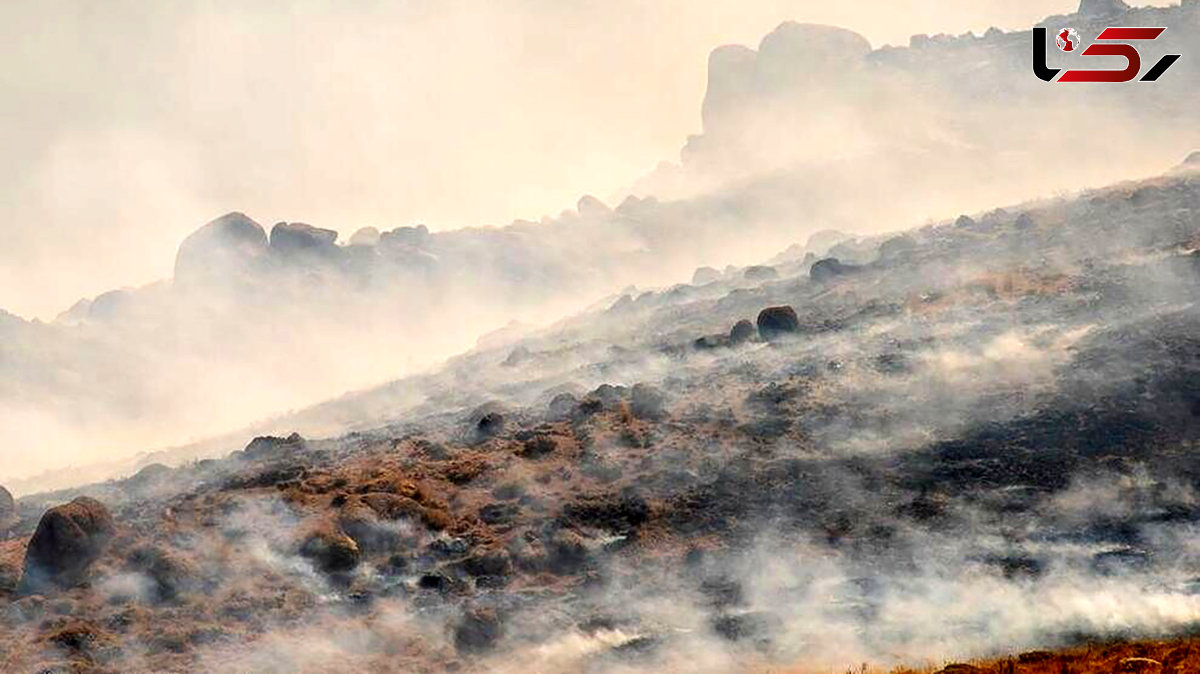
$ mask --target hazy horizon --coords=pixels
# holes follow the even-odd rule
[[[2,211],[10,243],[0,253],[0,309],[49,321],[80,298],[169,278],[177,245],[193,229],[223,212],[241,210],[266,225],[284,219],[340,229],[344,238],[360,226],[390,227],[421,222],[435,230],[497,224],[556,213],[587,193],[609,199],[662,161],[675,161],[687,134],[698,132],[707,53],[723,43],[756,44],[783,20],[841,25],[863,34],[873,45],[906,44],[910,34],[1023,28],[1048,15],[1075,11],[1077,0],[1020,3],[980,0],[939,7],[932,0],[844,3],[774,0],[749,6],[724,0],[701,3],[554,3],[526,0],[497,8],[478,3],[304,3],[302,9],[214,2],[188,6],[109,3],[102,9],[77,2],[11,3],[0,8],[0,31],[8,52],[0,73],[7,85],[0,101],[9,121],[1,131],[9,156]]]

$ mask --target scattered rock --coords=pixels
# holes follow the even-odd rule
[[[741,319],[731,329],[729,335],[729,342],[734,345],[740,345],[752,341],[757,334],[757,330],[752,322],[746,319]]]
[[[499,412],[494,411],[486,413],[479,417],[475,425],[475,429],[477,436],[481,439],[485,439],[494,437],[502,432],[505,426],[505,417]]]
[[[692,345],[694,349],[702,351],[726,348],[731,345],[729,337],[723,334],[718,334],[714,335],[708,335],[695,339]]]
[[[757,318],[757,326],[759,335],[766,341],[775,341],[788,335],[794,334],[799,331],[799,323],[797,314],[791,306],[768,307],[761,311]]]
[[[630,409],[635,416],[642,419],[654,420],[662,417],[664,413],[665,397],[657,387],[649,384],[639,383],[632,388],[631,395]]]
[[[87,497],[79,497],[67,504],[50,509],[42,517],[26,551],[22,586],[25,593],[37,591],[50,586],[68,587],[82,583],[88,569],[106,548],[116,532],[115,522],[107,508],[97,500]]]
[[[841,263],[837,258],[825,258],[814,263],[810,269],[809,275],[812,280],[819,283],[824,283],[838,278],[850,275],[860,270],[860,267]]]
[[[466,654],[478,654],[492,650],[501,638],[503,633],[502,625],[499,615],[493,608],[469,608],[459,620],[453,629],[455,646],[459,653]]]
[[[149,546],[135,548],[126,558],[126,569],[146,575],[153,583],[153,602],[171,602],[176,600],[183,594],[193,589],[195,574],[190,565],[178,557],[160,548]]]
[[[305,539],[300,548],[300,554],[311,561],[322,571],[330,574],[347,572],[353,569],[359,564],[361,557],[360,549],[353,539],[341,532],[329,530],[321,530],[311,534]]]

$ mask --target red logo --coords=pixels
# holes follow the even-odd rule
[[[1092,70],[1074,69],[1066,70],[1056,82],[1128,82],[1136,79],[1141,71],[1141,56],[1137,49],[1126,42],[1155,40],[1167,29],[1159,27],[1108,27],[1101,32],[1096,40],[1110,43],[1093,43],[1081,52],[1081,56],[1120,56],[1126,60],[1126,67],[1121,70]],[[1033,29],[1034,71],[1036,76],[1047,82],[1054,81],[1060,70],[1046,67],[1047,33],[1046,28],[1038,27]],[[1139,81],[1154,82],[1164,74],[1171,65],[1181,57],[1177,54],[1169,54],[1162,57]],[[1080,44],[1076,30],[1066,27],[1056,35],[1056,44],[1064,52],[1075,52]]]

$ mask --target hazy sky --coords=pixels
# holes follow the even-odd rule
[[[339,228],[345,236],[358,226],[392,227],[419,221],[435,229],[539,217],[571,205],[583,192],[609,196],[663,159],[674,161],[687,134],[698,132],[707,53],[716,45],[734,42],[752,45],[786,19],[843,25],[864,34],[874,45],[906,43],[911,33],[982,31],[991,25],[1018,29],[1050,14],[1074,11],[1078,0],[666,0],[659,2],[592,0],[205,2],[7,0],[0,5],[0,234],[0,307],[22,315],[50,318],[82,296],[168,277],[178,242],[198,225],[228,210],[242,210],[267,226],[283,218]]]

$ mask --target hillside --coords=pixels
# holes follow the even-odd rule
[[[0,552],[5,606],[0,651],[12,670],[137,671],[239,670],[270,671],[723,671],[801,665],[806,669],[917,664],[1134,636],[1165,637],[1193,630],[1200,607],[1192,532],[1200,515],[1195,492],[1200,317],[1194,305],[1200,237],[1200,176],[1184,169],[1171,175],[869,239],[843,241],[818,254],[757,267],[697,272],[697,282],[619,299],[534,334],[459,357],[439,371],[331,404],[319,413],[381,419],[376,425],[331,438],[262,437],[227,458],[144,470],[129,479],[18,500],[16,520]],[[45,508],[82,494],[95,498],[59,515],[78,533],[34,534]],[[24,561],[26,545],[71,564]]]

